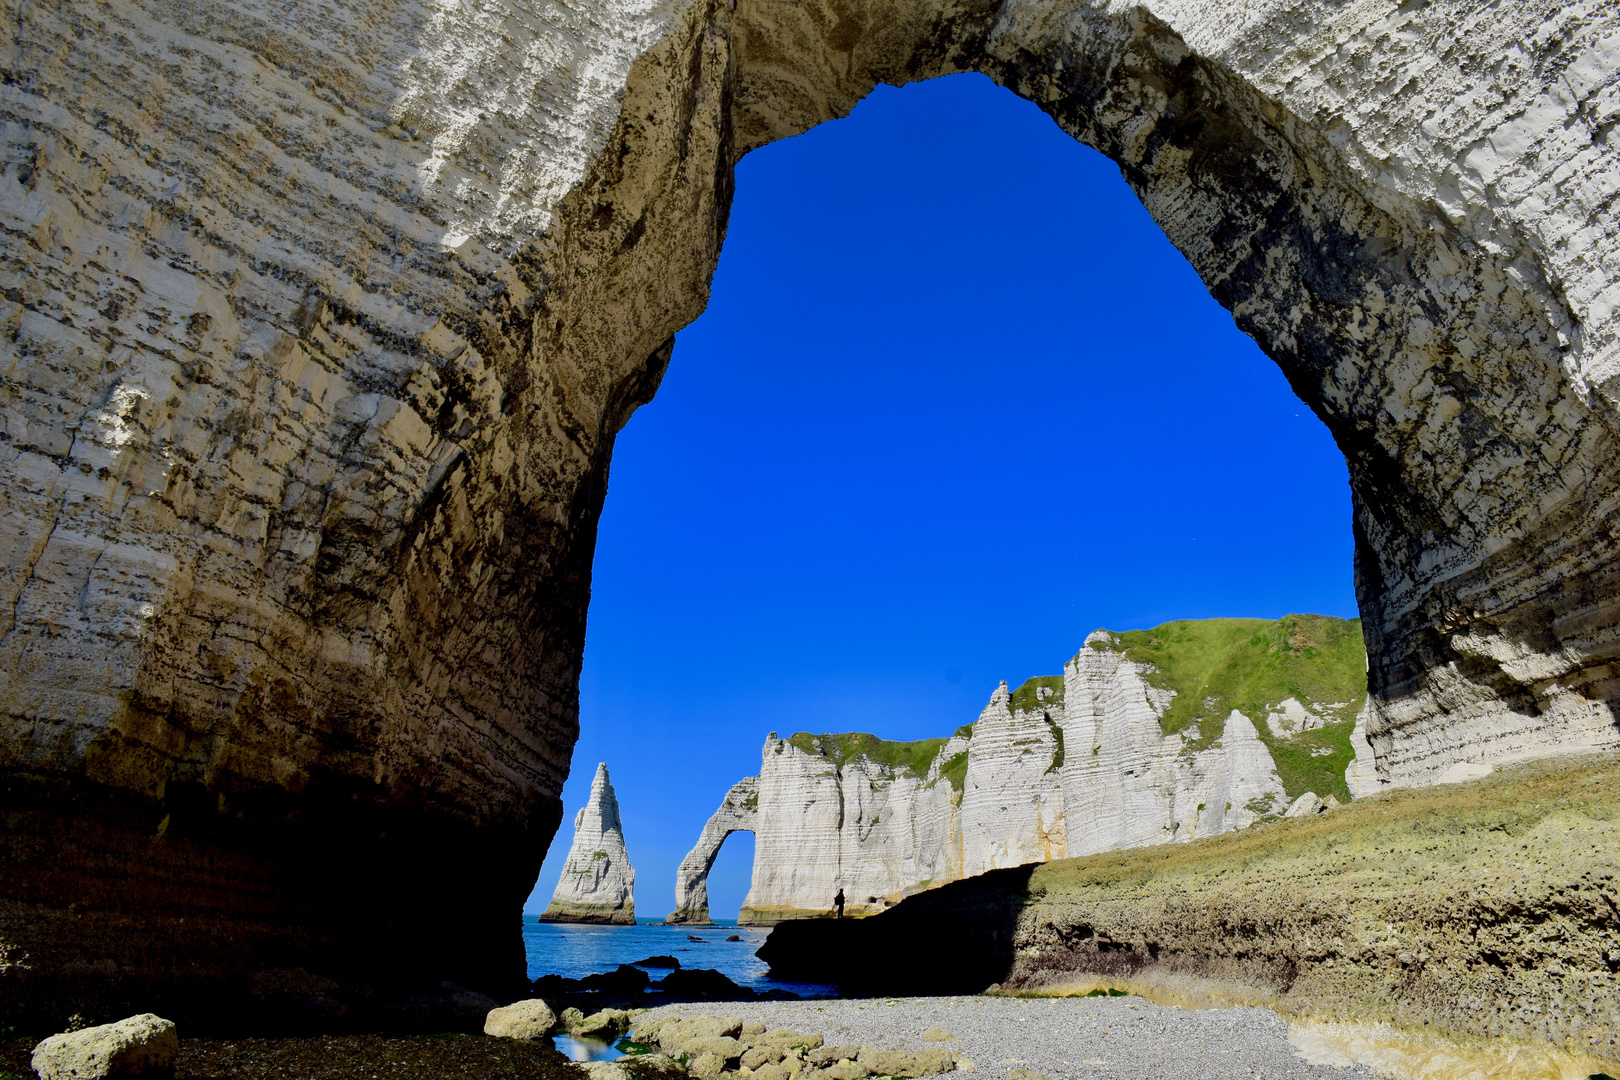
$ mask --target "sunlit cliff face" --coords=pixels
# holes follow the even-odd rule
[[[1383,776],[1421,784],[1453,764],[1615,744],[1615,551],[1611,536],[1616,247],[1612,218],[1615,10],[1441,3],[1382,11],[1159,3],[1146,7],[895,3],[528,7],[512,4],[195,5],[177,1],[138,8],[22,7],[4,81],[8,390],[5,419],[8,627],[0,642],[5,813],[1,995],[35,1005],[160,986],[206,1012],[255,968],[302,966],[384,987],[429,974],[494,987],[522,977],[515,913],[561,816],[557,798],[577,728],[577,685],[592,549],[615,433],[658,386],[673,332],[701,312],[724,230],[734,160],[744,151],[845,113],[874,85],[975,69],[1041,105],[1068,131],[1112,157],[1166,233],[1333,432],[1349,463],[1374,708],[1366,728]],[[405,932],[418,944],[407,958],[385,944]]]

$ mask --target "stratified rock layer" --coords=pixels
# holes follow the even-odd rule
[[[865,734],[769,736],[763,749],[761,772],[734,785],[677,871],[675,923],[708,921],[706,877],[726,836],[737,830],[756,833],[753,876],[738,918],[754,925],[826,914],[841,889],[850,915],[880,911],[913,893],[993,870],[1091,853],[1198,839],[1275,819],[1311,784],[1356,782],[1362,795],[1385,785],[1362,782],[1372,754],[1349,760],[1355,744],[1364,659],[1354,621],[1291,615],[1283,620],[1201,620],[1121,636],[1098,630],[1058,677],[1032,678],[1014,694],[1002,682],[975,722],[949,738],[894,744]],[[1135,655],[1153,656],[1178,672],[1189,649],[1195,662],[1215,671],[1178,689],[1162,686],[1164,671]],[[1189,722],[1166,732],[1182,696],[1189,697]],[[1291,764],[1293,791],[1281,776],[1271,748]],[[1250,716],[1233,704],[1243,704],[1268,725],[1265,741]],[[1231,674],[1244,662],[1261,670]]]
[[[574,838],[549,906],[540,917],[542,921],[635,925],[634,890],[635,873],[628,857],[616,797],[605,762],[598,765],[587,804],[576,813]]]
[[[1620,1060],[1620,967],[1614,951],[1620,878],[1612,853],[1620,835],[1614,792],[1620,781],[1620,756],[1607,753],[1516,766],[1467,784],[1390,792],[1343,807],[1190,844],[1097,855],[999,871],[910,898],[893,910],[865,920],[804,920],[775,928],[760,954],[780,977],[834,983],[858,995],[972,993],[996,984],[1008,991],[1127,989],[1188,1003],[1269,1005],[1292,1013],[1458,1035],[1541,1040],[1607,1061]]]
[[[0,80],[0,326],[5,327],[0,654],[0,998],[61,1016],[86,995],[221,1008],[254,968],[297,967],[382,988],[420,975],[490,988],[522,981],[515,913],[554,831],[573,738],[592,548],[615,433],[658,385],[675,331],[700,313],[723,235],[735,161],[746,151],[846,113],[875,85],[977,70],[1045,108],[1064,129],[1110,156],[1196,271],[1331,429],[1348,462],[1373,697],[1365,729],[1382,781],[1423,784],[1455,765],[1615,744],[1620,624],[1614,435],[1620,384],[1620,227],[1613,212],[1620,14],[1613,3],[1456,0],[1391,6],[1153,0],[1145,4],[895,0],[741,0],[736,4],[587,0],[576,4],[153,0],[117,5],[41,0],[18,5]]]

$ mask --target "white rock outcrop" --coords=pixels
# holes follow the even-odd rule
[[[754,869],[740,920],[762,924],[829,911],[840,888],[852,915],[880,910],[917,891],[990,870],[1097,852],[1197,839],[1281,817],[1291,803],[1272,756],[1251,719],[1236,709],[1167,735],[1160,722],[1171,696],[1148,681],[1152,668],[1105,647],[1109,634],[1099,630],[1066,666],[1060,687],[1038,686],[1017,705],[1005,682],[996,689],[976,722],[947,739],[895,745],[866,735],[770,736],[763,747],[761,771],[732,787],[678,872],[676,922],[707,922],[706,874],[727,834],[741,830],[756,833]],[[1222,729],[1213,739],[1202,736],[1211,724]],[[1277,711],[1309,709],[1298,701]]]
[[[975,71],[1046,110],[1065,131],[1109,157],[1193,269],[1332,432],[1348,463],[1358,600],[1372,651],[1366,740],[1380,783],[1422,786],[1470,766],[1620,746],[1620,548],[1611,529],[1620,489],[1620,7],[1612,1],[1038,0],[570,0],[345,0],[12,4],[0,103],[0,739],[0,951],[29,959],[0,970],[0,1003],[9,1011],[104,992],[118,1001],[124,972],[203,996],[265,966],[374,971],[400,987],[443,974],[501,986],[528,883],[511,862],[548,849],[574,743],[593,547],[617,432],[656,390],[679,330],[702,312],[724,237],[737,161],[751,150],[846,114],[875,86]],[[1055,843],[1056,803],[1043,800],[1019,846]],[[357,928],[348,913],[388,906],[389,923]],[[941,228],[975,231],[977,199]],[[288,883],[248,903],[240,880]],[[1072,849],[1077,812],[1065,777],[1062,808]],[[232,929],[199,940],[199,919]]]
[[[111,1077],[166,1076],[171,1074],[179,1047],[177,1028],[173,1022],[149,1013],[130,1017],[118,1022],[55,1035],[44,1040],[32,1051],[31,1066],[41,1080],[100,1080]]]
[[[618,804],[605,762],[598,765],[587,804],[578,811],[574,820],[575,832],[567,859],[548,907],[540,917],[541,921],[635,925],[633,888],[635,876],[626,848]]]
[[[490,1010],[486,1015],[483,1031],[486,1036],[514,1039],[524,1041],[537,1041],[548,1037],[557,1024],[557,1015],[546,1002],[540,999],[527,999]]]

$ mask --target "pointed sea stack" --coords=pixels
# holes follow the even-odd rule
[[[626,851],[618,805],[605,763],[600,764],[593,780],[588,804],[575,817],[575,834],[565,867],[546,911],[540,917],[540,921],[635,925],[633,890],[635,875]]]

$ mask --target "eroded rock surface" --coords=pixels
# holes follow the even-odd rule
[[[550,903],[540,919],[547,921],[635,925],[634,894],[635,874],[626,849],[618,805],[605,763],[599,763],[586,805],[576,813],[574,838]]]
[[[1612,791],[1620,776],[1620,755],[1610,753],[1518,765],[1460,786],[1441,785],[1405,791],[1188,845],[1102,854],[998,871],[909,898],[892,910],[866,919],[793,921],[775,927],[760,954],[780,977],[837,983],[858,997],[977,992],[997,983],[1004,991],[1126,989],[1186,1004],[1248,1003],[1429,1033],[1536,1040],[1606,1061],[1620,1060],[1620,1018],[1609,1004],[1620,987],[1612,946],[1620,882],[1611,853],[1620,833]]]
[[[1360,783],[1361,771],[1372,769],[1371,750],[1351,761],[1366,692],[1358,690],[1365,664],[1356,623],[1319,616],[1290,616],[1282,620],[1190,620],[1122,637],[1147,643],[1135,649],[1107,630],[1092,634],[1059,677],[1036,677],[1013,692],[1002,682],[977,719],[948,738],[896,744],[866,734],[770,736],[763,747],[761,771],[731,788],[677,872],[675,923],[708,921],[706,877],[725,838],[733,831],[755,832],[754,872],[739,918],[754,925],[829,913],[841,888],[850,915],[878,912],[917,892],[992,870],[1085,854],[1199,839],[1281,817],[1313,782]],[[1267,672],[1162,687],[1164,671],[1142,656],[1179,669],[1172,658],[1190,648],[1223,673],[1245,663]],[[1292,714],[1299,722],[1262,740],[1256,719]],[[1173,707],[1184,694],[1195,699],[1180,723]],[[1291,788],[1280,773],[1272,748],[1290,764]]]
[[[101,1080],[105,1078],[139,1076],[159,1077],[171,1075],[179,1047],[176,1024],[153,1014],[143,1014],[115,1022],[51,1036],[40,1043],[33,1052],[31,1063],[40,1080]]]
[[[1349,463],[1373,702],[1364,729],[1381,782],[1421,785],[1452,768],[1615,744],[1620,566],[1609,528],[1617,496],[1614,441],[1620,382],[1620,246],[1613,209],[1620,14],[1609,2],[1355,6],[1156,0],[1143,4],[904,0],[467,4],[40,0],[18,6],[0,90],[1,325],[5,326],[0,657],[0,996],[56,1016],[87,995],[176,994],[188,1010],[225,1002],[255,969],[291,967],[381,987],[437,976],[491,989],[522,982],[516,912],[556,826],[572,743],[593,538],[615,434],[656,387],[675,331],[700,313],[724,231],[733,164],[745,151],[846,113],[872,86],[977,70],[1041,105],[1068,131],[1109,155],[1195,269],[1333,432]]]

